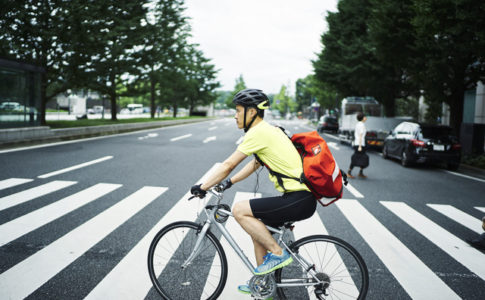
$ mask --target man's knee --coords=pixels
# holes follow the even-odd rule
[[[233,215],[237,221],[241,220],[243,217],[248,216],[252,216],[252,212],[249,203],[249,201],[241,201],[234,204],[233,209],[232,211]]]

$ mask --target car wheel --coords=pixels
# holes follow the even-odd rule
[[[383,158],[387,159],[389,158],[388,153],[387,146],[384,144],[382,151],[382,154]]]
[[[405,150],[404,149],[401,155],[401,162],[402,166],[407,167],[410,165],[409,159],[407,155]]]
[[[447,163],[447,169],[449,170],[456,171],[459,167],[459,163],[452,162],[448,162],[450,163]]]

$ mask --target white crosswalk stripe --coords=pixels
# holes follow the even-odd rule
[[[1,246],[23,235],[64,215],[82,206],[107,194],[122,186],[118,184],[107,184],[101,183],[87,189],[55,202],[49,205],[18,218],[4,224],[0,225],[0,246]]]
[[[78,182],[72,181],[54,181],[26,190],[7,196],[0,198],[0,211],[8,208],[31,200],[45,195],[62,189],[77,183]]]
[[[458,238],[436,224],[406,204],[401,202],[392,202],[382,201],[381,203],[405,222],[452,257],[485,281],[485,257],[482,253],[475,249],[470,247],[466,242]]]
[[[165,193],[169,187],[154,187],[147,186],[134,189],[119,201],[43,248],[0,273],[0,299],[22,299],[30,295],[79,258],[116,229]],[[459,299],[459,290],[443,281],[438,270],[432,270],[433,264],[428,264],[418,253],[414,253],[386,227],[386,221],[382,220],[370,209],[353,199],[340,199],[334,206],[357,231],[348,234],[359,235],[369,246],[372,254],[387,268],[395,280],[412,299]],[[118,194],[123,191],[121,184],[99,183],[80,190],[76,181],[46,181],[23,178],[0,179],[0,191],[30,183],[27,189],[0,198],[0,213],[4,210],[61,190],[65,193],[74,190],[71,194],[44,206],[0,224],[0,247],[11,248],[12,242],[48,224],[60,223],[63,217],[101,198],[116,190]],[[158,231],[170,223],[183,220],[195,221],[210,198],[187,201],[190,196],[189,192],[180,198],[136,244],[97,284],[84,299],[145,299],[152,287],[147,271],[146,258],[150,243]],[[437,245],[441,251],[467,268],[477,280],[485,280],[485,256],[464,241],[465,237],[458,237],[441,224],[431,221],[424,213],[401,202],[380,201],[381,205],[401,219],[408,226],[427,239],[427,243]],[[239,294],[237,286],[245,283],[253,276],[223,236],[220,240],[225,252],[228,263],[228,278],[224,289],[219,299],[248,299],[247,295]],[[461,225],[479,234],[483,232],[480,219],[465,212],[473,207],[458,207],[428,202],[423,210],[430,212],[430,208],[446,217],[439,220]],[[324,222],[316,212],[310,219],[296,222],[293,232],[295,240],[314,234],[332,234],[335,224]],[[249,236],[232,217],[224,224],[252,264],[256,266],[252,241]],[[236,191],[233,203],[262,196],[258,194]],[[196,182],[205,181],[221,164],[216,164]],[[350,186],[349,190],[356,199],[364,196]],[[351,294],[356,292],[356,286],[344,286]],[[485,207],[475,205],[474,209],[485,212]],[[341,266],[342,262],[337,259],[334,263]],[[314,295],[309,294],[307,298],[314,299]],[[229,204],[231,199],[223,201]],[[31,187],[36,182],[37,186]]]
[[[144,187],[70,232],[0,275],[0,289],[3,295],[6,299],[20,299],[25,298],[97,243],[119,226],[167,190],[167,188],[159,187]]]
[[[446,216],[451,219],[478,233],[479,234],[483,232],[481,225],[481,221],[450,205],[428,204],[426,204],[430,207]]]
[[[336,203],[342,212],[368,244],[411,297],[413,299],[460,299],[448,286],[413,253],[390,232],[356,200],[341,200]]]
[[[23,184],[29,182],[33,181],[33,179],[15,178],[11,178],[9,179],[1,180],[0,183],[0,190],[6,189],[12,187]]]

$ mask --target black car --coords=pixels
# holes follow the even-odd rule
[[[317,131],[321,133],[322,132],[325,130],[336,132],[338,131],[338,121],[336,117],[334,116],[329,115],[325,115],[320,118],[320,119],[317,126]]]
[[[448,126],[436,125],[430,125],[419,123],[407,122],[403,122],[396,126],[390,135],[385,139],[382,152],[384,158],[392,157],[400,160],[403,166],[408,166],[412,163],[444,162],[449,169],[455,170],[459,167],[461,155],[461,146],[456,137],[452,135],[452,128]]]

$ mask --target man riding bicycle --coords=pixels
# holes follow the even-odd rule
[[[208,189],[224,180],[244,159],[251,155],[256,156],[233,176],[221,183],[226,189],[234,184],[245,179],[261,166],[259,160],[272,170],[286,176],[299,178],[302,173],[302,162],[300,156],[291,141],[282,130],[264,121],[264,110],[269,108],[269,98],[259,89],[245,89],[234,95],[233,102],[236,106],[236,113],[235,118],[239,129],[243,129],[246,133],[243,141],[237,148],[207,180],[206,182],[192,187],[191,193],[200,197],[204,197]],[[236,220],[247,233],[251,236],[254,246],[255,255],[258,266],[253,272],[257,275],[267,274],[290,264],[294,260],[286,250],[281,248],[265,226],[266,225],[277,227],[288,221],[297,221],[311,217],[316,209],[316,199],[305,184],[290,178],[277,177],[270,174],[269,178],[274,184],[276,189],[283,194],[279,196],[253,199],[237,202],[233,208],[233,214]],[[251,289],[246,285],[240,285],[238,290],[249,295]]]

